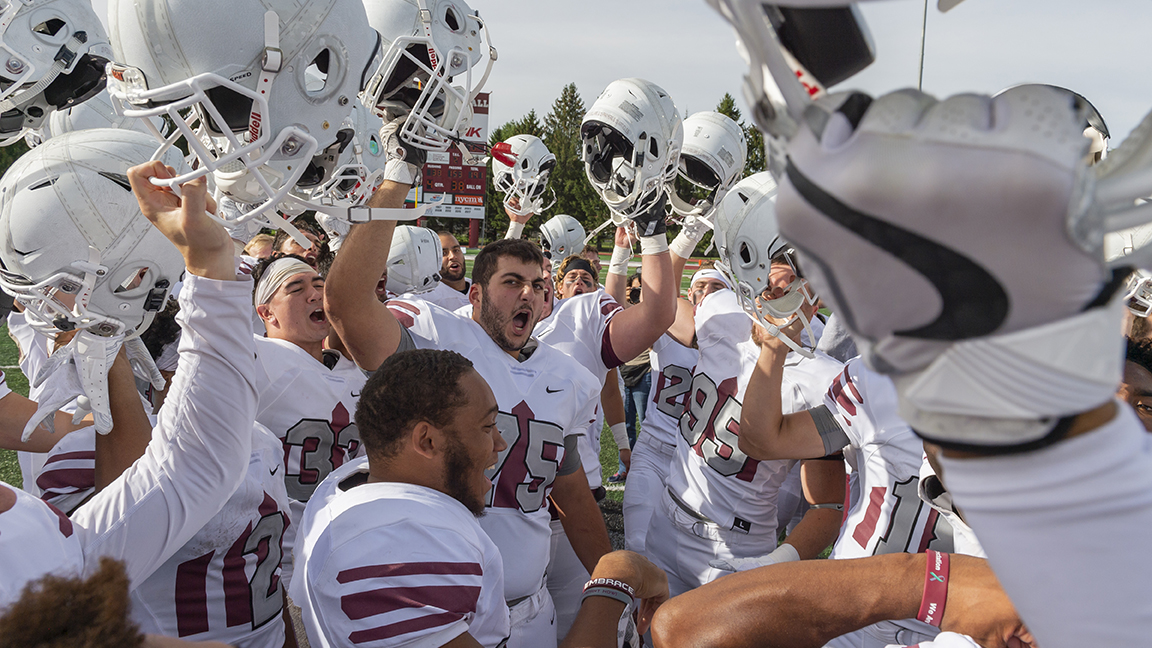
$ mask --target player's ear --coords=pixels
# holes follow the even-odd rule
[[[478,282],[472,282],[470,286],[468,295],[469,301],[473,308],[478,314],[482,301],[482,289]]]
[[[413,451],[425,458],[432,459],[440,451],[442,443],[442,435],[438,429],[430,423],[426,421],[421,421],[415,424],[410,434],[410,438],[409,442]]]
[[[272,322],[275,318],[267,304],[260,304],[255,307],[258,316],[265,322]]]

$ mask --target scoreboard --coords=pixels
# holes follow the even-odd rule
[[[429,153],[422,172],[422,186],[419,195],[409,195],[414,202],[422,204],[440,197],[440,204],[427,211],[427,216],[484,219],[484,205],[488,170],[486,165],[470,165],[464,163],[463,156],[458,147],[453,146],[447,151]],[[471,126],[462,136],[470,151],[477,152],[485,161],[484,148],[488,135],[488,93],[481,93],[473,102],[473,118]]]

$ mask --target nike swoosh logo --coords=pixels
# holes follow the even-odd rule
[[[546,392],[550,394],[555,393],[557,393],[564,390],[561,389],[555,389],[555,390],[546,387]]]
[[[278,465],[274,467],[273,467],[270,472],[271,475],[275,475],[277,472],[279,467]]]
[[[360,397],[361,393],[362,392],[357,391],[353,391],[352,393],[351,391],[351,397],[356,398]]]
[[[942,310],[934,321],[916,329],[893,331],[894,335],[923,339],[953,341],[984,336],[994,332],[1007,320],[1009,304],[1006,292],[1000,283],[985,269],[968,257],[920,235],[847,206],[805,177],[789,160],[786,167],[788,179],[805,201],[830,219],[895,257],[926,278],[938,292],[942,301]]]

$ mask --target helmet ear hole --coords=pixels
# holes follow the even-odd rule
[[[64,21],[58,18],[52,18],[36,26],[33,30],[34,32],[50,36],[56,36],[59,32],[66,24]]]
[[[652,157],[657,158],[659,157],[659,145],[656,138],[651,138],[649,142],[649,153]]]
[[[739,245],[738,253],[742,263],[745,266],[752,265],[753,257],[750,246],[746,242],[742,241]]]
[[[131,293],[136,292],[143,286],[147,289],[152,283],[145,281],[152,272],[151,266],[139,266],[127,271],[123,278],[113,291],[114,294],[127,296]]]
[[[454,32],[459,32],[461,29],[461,24],[457,15],[453,8],[450,6],[446,8],[445,17],[445,24]]]
[[[305,70],[305,90],[308,95],[317,95],[323,93],[327,85],[330,60],[330,50],[325,47],[309,64]]]

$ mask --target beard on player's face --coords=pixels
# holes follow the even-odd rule
[[[497,306],[488,299],[483,299],[481,303],[479,323],[493,341],[503,350],[508,352],[517,351],[523,348],[530,338],[530,334],[536,323],[530,305],[523,304],[511,313],[501,312]],[[510,323],[525,328],[527,333],[522,340],[516,340],[509,337],[507,333]]]
[[[483,468],[478,468],[470,457],[467,448],[456,436],[450,436],[445,451],[445,492],[465,506],[475,517],[481,517],[485,512],[484,493],[477,493],[474,484],[477,480],[473,474],[478,470],[483,471]]]
[[[450,263],[446,261],[442,266],[441,275],[442,279],[448,281],[458,281],[464,278],[466,273],[466,270],[463,264]]]

